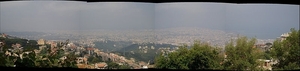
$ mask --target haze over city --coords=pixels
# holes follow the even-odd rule
[[[275,39],[279,35],[288,31],[292,28],[299,29],[299,5],[269,4],[240,4],[218,3],[191,3],[187,2],[179,3],[162,3],[158,4],[150,3],[118,2],[107,2],[91,3],[71,1],[18,1],[14,2],[1,2],[1,18],[0,22],[1,27],[0,32],[21,31],[38,31],[42,32],[67,30],[71,31],[98,30],[129,30],[152,29],[160,29],[182,27],[189,27],[206,28],[216,30],[220,30],[228,32],[233,32],[251,37],[255,37],[263,39]]]
[[[300,62],[296,58],[300,56],[295,55],[299,49],[298,42],[299,26],[299,5],[277,4],[241,4],[219,3],[206,2],[198,3],[183,2],[177,3],[152,3],[130,2],[96,2],[92,3],[72,1],[9,1],[7,2],[0,2],[0,55],[0,66],[15,67],[71,67],[85,69],[143,69],[154,68],[187,69],[210,69],[233,70],[264,70],[289,69],[297,66]],[[281,54],[286,52],[290,52],[287,54]]]

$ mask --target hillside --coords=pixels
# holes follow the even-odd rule
[[[34,49],[38,47],[36,44],[37,44],[37,41],[35,40],[29,40],[16,37],[7,36],[7,38],[1,37],[0,38],[0,42],[4,42],[5,44],[5,48],[11,47],[12,45],[17,43],[24,47],[24,49],[31,48],[29,49],[33,48],[34,48]]]
[[[116,52],[121,55],[124,56],[125,53],[125,56],[127,59],[134,58],[135,60],[148,62],[149,60],[153,60],[157,54],[159,54],[161,52],[162,48],[170,48],[171,51],[173,49],[178,46],[176,46],[169,44],[157,44],[152,43],[148,43],[144,44],[133,44],[129,46],[123,48],[117,51]]]
[[[114,41],[106,40],[104,41],[100,41],[94,42],[96,48],[106,51],[116,51],[124,47],[131,45],[131,43],[130,42],[120,41]]]

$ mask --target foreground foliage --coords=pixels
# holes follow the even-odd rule
[[[299,69],[300,67],[300,44],[299,46],[300,41],[299,40],[300,33],[299,29],[298,31],[292,28],[291,31],[290,35],[286,38],[286,40],[281,41],[279,39],[273,42],[273,46],[271,43],[265,44],[268,46],[266,47],[271,47],[271,49],[266,51],[263,51],[254,46],[256,42],[255,38],[250,39],[250,40],[246,37],[240,37],[237,39],[226,44],[225,49],[223,51],[207,44],[198,42],[195,42],[193,46],[190,47],[193,47],[189,49],[188,50],[187,45],[182,45],[179,49],[174,52],[167,53],[163,54],[160,55],[155,58],[155,64],[156,68],[171,69],[208,69],[231,70],[266,70],[262,68],[262,62],[259,62],[259,59],[266,59],[270,60],[275,63],[274,65],[270,64],[272,65],[272,69],[277,70],[288,70]]]
[[[196,41],[190,50],[189,48],[188,50],[187,45],[186,45],[179,47],[180,48],[176,51],[171,53],[166,53],[165,55],[161,55],[156,58],[155,60],[155,64],[156,68],[160,68],[175,69],[213,69],[220,68],[220,66],[219,61],[220,63],[222,59],[219,55],[220,50],[214,47],[207,45],[209,44],[198,42],[200,41]]]
[[[282,41],[278,40],[274,41],[273,44],[271,51],[271,55],[274,59],[275,60],[279,62],[273,66],[276,69],[282,69],[286,70],[299,69],[300,67],[300,40],[299,35],[300,37],[300,33],[299,29],[298,31],[292,28],[290,33],[289,36],[290,37],[285,38],[287,39]]]

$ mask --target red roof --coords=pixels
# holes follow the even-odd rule
[[[77,47],[73,45],[72,44],[71,48],[74,49]]]
[[[93,50],[95,49],[90,47],[88,48],[86,49],[88,50]]]
[[[97,64],[97,65],[99,68],[103,68],[106,67],[106,63],[99,63],[101,64]]]

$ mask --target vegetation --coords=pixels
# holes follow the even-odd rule
[[[260,63],[259,64],[258,59],[262,58],[263,56],[263,52],[262,52],[257,48],[253,48],[254,45],[256,41],[255,37],[250,40],[247,39],[247,37],[241,37],[237,39],[235,43],[233,42],[232,41],[225,46],[225,52],[227,56],[225,60],[224,61],[224,65],[223,63],[224,69],[229,70],[256,70],[260,69],[258,67]]]
[[[285,39],[287,40],[282,41],[278,40],[274,41],[273,44],[272,48],[270,52],[271,52],[271,56],[272,56],[274,60],[278,61],[278,63],[273,66],[276,69],[280,69],[278,70],[285,69],[283,70],[299,69],[300,67],[300,40],[299,35],[300,37],[300,33],[299,29],[298,31],[293,28],[289,30],[292,32],[288,35],[290,36]]]
[[[91,64],[98,63],[99,62],[103,62],[102,59],[102,57],[100,56],[94,55],[96,56],[91,56],[88,58],[88,62]]]
[[[131,68],[128,64],[122,65],[120,65],[116,63],[109,60],[110,61],[106,61],[107,65],[107,69],[131,69]]]
[[[137,61],[141,61],[148,62],[149,60],[153,60],[155,59],[155,55],[156,57],[160,52],[161,51],[157,49],[164,47],[168,47],[173,48],[171,47],[176,47],[176,46],[168,44],[160,44],[149,43],[145,44],[133,44],[129,46],[123,48],[118,51],[115,52],[121,55],[126,57],[126,59],[134,58]],[[143,47],[147,47],[145,46],[149,47],[147,49],[147,53],[144,53],[144,52],[143,48],[140,49],[138,48],[139,46]],[[155,47],[155,49],[151,49],[151,46]],[[124,52],[125,50],[125,54],[124,56]]]
[[[216,69],[221,68],[221,65],[219,63],[221,62],[222,58],[223,57],[219,56],[220,50],[214,47],[207,45],[209,44],[198,42],[200,41],[196,41],[193,46],[189,49],[188,50],[187,45],[180,46],[178,50],[175,52],[163,54],[159,56],[155,59],[155,64],[156,68],[169,69]]]
[[[41,50],[41,53],[37,53],[33,50],[38,50],[37,42],[35,41],[29,41],[29,43],[27,43],[28,40],[24,39],[12,39],[4,38],[4,40],[5,44],[0,48],[4,48],[0,53],[0,66],[11,67],[40,67],[44,68],[53,67],[72,67],[76,68],[78,66],[75,66],[75,58],[76,60],[74,53],[66,54],[64,54],[64,50],[62,49],[61,48],[65,46],[68,42],[66,42],[63,44],[56,47],[55,48],[59,49],[52,53],[50,47],[47,47]],[[21,43],[21,45],[24,44],[26,49],[15,49],[10,46],[11,45],[15,43]],[[64,55],[67,58],[65,59],[61,59]],[[24,41],[26,41],[27,42],[25,44]],[[3,42],[3,39],[2,40]]]
[[[246,37],[239,37],[236,41],[236,42],[231,41],[230,43],[226,44],[225,50],[226,58],[224,57],[224,53],[221,52],[223,51],[219,49],[208,44],[197,41],[194,44],[191,48],[192,49],[188,49],[186,45],[181,46],[180,49],[175,52],[170,53],[166,55],[161,55],[156,58],[155,65],[158,68],[179,69],[214,69],[235,70],[258,70],[259,68],[258,69],[259,62],[257,62],[257,59],[261,58],[263,53],[258,50],[257,48],[253,48],[253,44],[254,45],[256,40],[254,38],[249,41]]]
[[[62,48],[66,46],[67,43],[68,45],[68,39],[66,42],[62,42],[62,44],[58,44],[58,46],[53,48],[57,48],[57,50],[51,50],[51,45],[46,44],[44,48],[40,50],[39,49],[40,46],[37,45],[37,41],[33,40],[19,39],[20,38],[14,39],[16,38],[12,39],[0,37],[0,41],[5,43],[5,45],[1,45],[0,59],[0,66],[9,67],[37,67],[44,68],[63,67],[70,67],[77,68],[76,63],[75,61],[78,56],[74,54],[74,52],[67,51],[71,53],[69,54],[65,54],[65,50],[63,49]],[[131,67],[127,65],[120,65],[111,61],[107,61],[105,62],[109,65],[107,67],[110,69],[130,69]],[[93,63],[103,62],[101,56],[93,55],[94,56],[90,56],[88,59],[89,64],[95,64]],[[25,47],[22,49],[14,49],[11,45],[16,43],[20,43],[20,44]],[[34,49],[35,50],[39,50],[40,51],[39,53],[35,53]],[[62,59],[65,55],[66,59]],[[4,53],[8,52],[10,55]],[[13,56],[15,54],[18,56]],[[9,51],[12,50],[14,51]],[[55,53],[50,53],[53,52]]]
[[[273,42],[273,44],[269,43],[265,44],[272,49],[265,51],[265,52],[253,46],[256,42],[255,38],[248,39],[247,37],[240,37],[237,39],[226,44],[225,50],[223,50],[205,43],[196,40],[192,46],[183,45],[179,47],[179,49],[174,52],[169,52],[161,53],[156,57],[154,62],[156,68],[167,69],[207,69],[230,70],[264,70],[260,67],[262,63],[257,60],[260,59],[269,59],[273,62],[279,62],[272,66],[274,70],[285,70],[300,69],[300,31],[292,28],[290,33],[286,40],[281,41],[279,39]],[[52,50],[47,46],[39,52],[41,53],[37,53],[33,50],[38,50],[37,42],[33,40],[19,39],[12,39],[4,38],[0,37],[0,41],[6,44],[1,44],[0,59],[0,66],[13,67],[41,67],[45,68],[50,67],[75,67],[75,60],[77,56],[72,52],[69,54],[65,54],[65,52],[62,48],[69,42],[67,41],[57,46],[57,50]],[[126,56],[139,57],[145,56],[150,57],[155,54],[142,55],[137,48],[140,45],[131,45],[126,48]],[[108,65],[108,69],[127,69],[132,68],[128,64],[120,65],[109,60],[105,61]],[[102,56],[92,56],[87,60],[91,63],[96,63],[102,61]],[[23,49],[17,49],[10,46],[16,43],[18,43],[25,47]],[[148,61],[149,58],[138,58],[141,60]],[[138,54],[133,54],[129,51],[135,51]],[[122,48],[119,52],[122,54]],[[65,60],[61,58],[65,56]],[[154,52],[154,50],[147,52]],[[159,47],[158,45],[154,47]]]
[[[300,67],[300,48],[299,43],[300,43],[299,39],[300,33],[299,29],[298,31],[292,28],[289,37],[282,41],[278,40],[274,41],[273,44],[267,43],[267,47],[271,47],[271,49],[264,52],[253,46],[256,42],[255,38],[250,39],[250,40],[246,37],[240,37],[236,40],[226,44],[225,49],[223,52],[216,48],[207,44],[198,42],[195,42],[193,46],[190,47],[193,47],[189,49],[188,50],[187,45],[183,45],[175,52],[168,53],[159,55],[155,59],[155,64],[156,68],[171,69],[208,69],[231,70],[263,70],[261,66],[261,62],[259,62],[259,59],[269,59],[273,61],[271,62],[278,61],[278,63],[274,65],[272,65],[274,70],[279,69],[289,70],[294,69],[299,69]]]

